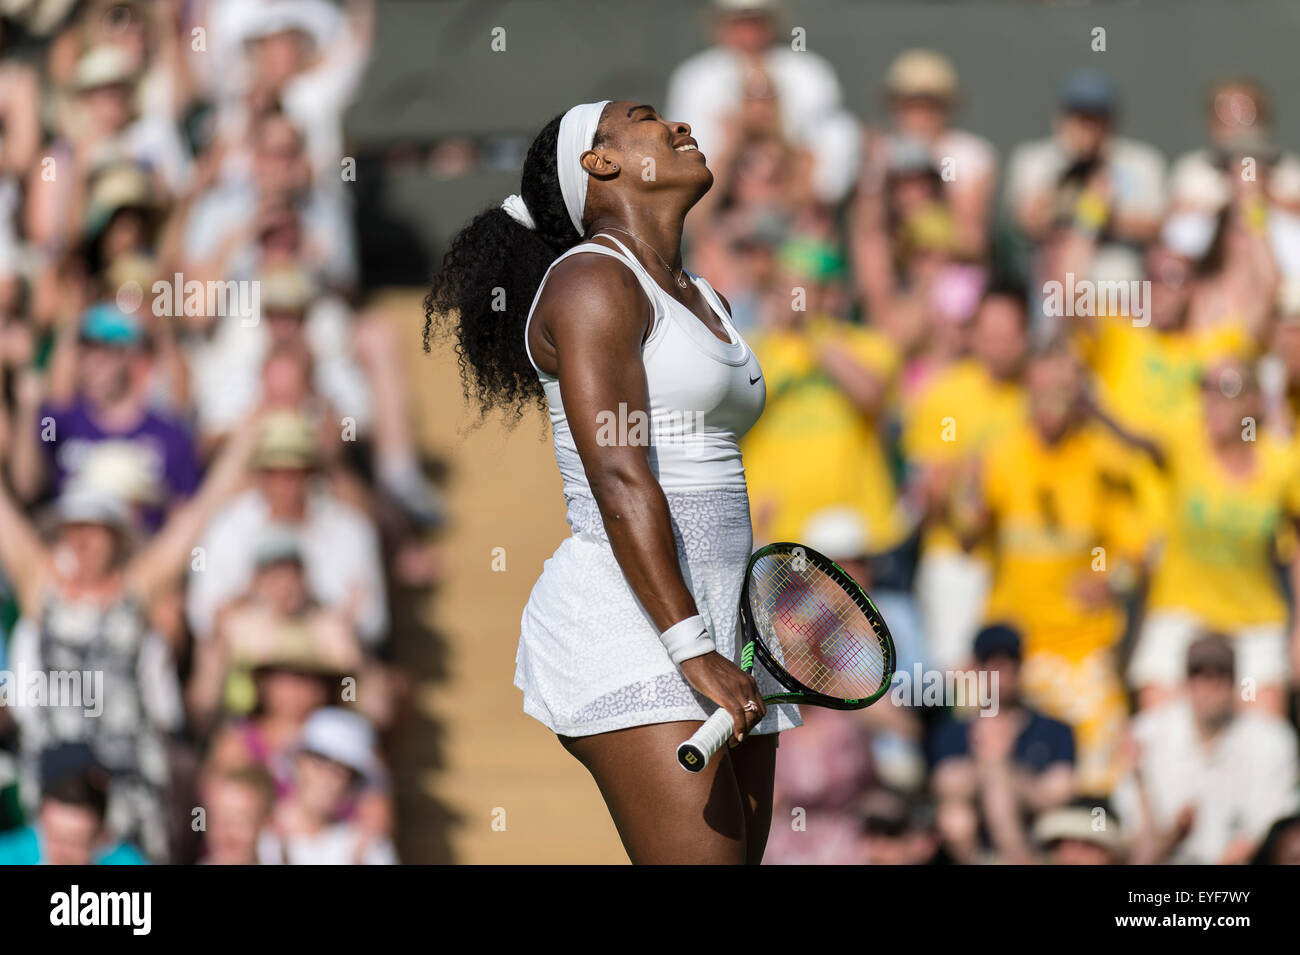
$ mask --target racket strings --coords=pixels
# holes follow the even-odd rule
[[[804,558],[796,570],[797,555],[776,552],[757,560],[751,572],[750,601],[756,627],[776,662],[805,687],[825,695],[847,699],[862,699],[874,695],[883,684],[887,667],[887,656],[867,614],[839,582]]]

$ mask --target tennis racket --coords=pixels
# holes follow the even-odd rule
[[[761,548],[749,560],[739,604],[743,643],[740,667],[751,674],[756,657],[786,692],[763,697],[765,703],[800,703],[850,711],[867,707],[884,695],[890,685],[897,658],[887,625],[868,595],[847,573],[827,557],[803,545],[781,541]],[[733,716],[721,707],[676,751],[679,764],[689,772],[700,773],[734,733]]]

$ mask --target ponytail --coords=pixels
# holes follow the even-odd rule
[[[424,347],[427,353],[436,328],[453,336],[465,396],[478,404],[481,416],[498,407],[518,419],[529,406],[545,408],[544,394],[525,350],[525,328],[528,312],[545,273],[558,256],[581,241],[566,212],[556,168],[557,140],[561,116],[557,116],[543,128],[529,148],[522,171],[520,192],[537,228],[529,230],[499,206],[482,212],[455,236],[441,263],[425,301]]]

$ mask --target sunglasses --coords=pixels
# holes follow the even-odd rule
[[[1220,680],[1230,680],[1233,675],[1233,669],[1213,664],[1198,664],[1189,667],[1187,671],[1189,678],[1205,677]]]

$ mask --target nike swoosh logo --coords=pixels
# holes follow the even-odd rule
[[[749,379],[749,383],[752,385],[758,382],[762,377],[761,372],[760,375],[756,377]]]

